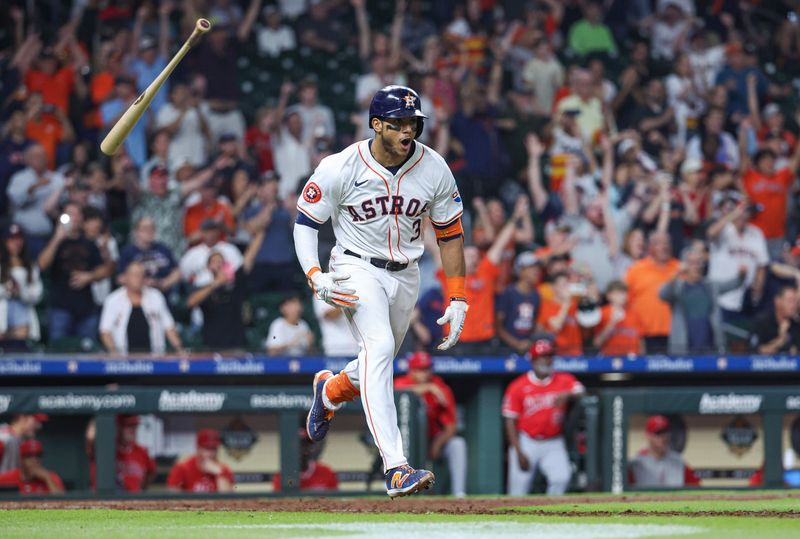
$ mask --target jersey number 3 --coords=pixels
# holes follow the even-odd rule
[[[414,220],[412,224],[413,228],[414,234],[410,241],[414,241],[420,238],[421,234],[421,218],[420,220],[419,218]]]

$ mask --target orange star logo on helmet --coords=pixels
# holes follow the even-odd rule
[[[405,97],[401,98],[405,101],[405,104],[406,108],[415,108],[415,103],[417,98],[410,93],[408,93]]]

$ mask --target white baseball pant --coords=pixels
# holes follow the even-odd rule
[[[419,286],[419,269],[415,262],[403,271],[393,272],[378,268],[356,257],[344,254],[341,248],[337,246],[332,251],[330,262],[330,271],[349,274],[349,279],[341,283],[345,286],[354,289],[359,301],[355,310],[346,311],[349,325],[360,347],[359,356],[345,367],[344,371],[360,393],[368,427],[382,456],[385,470],[406,464],[394,400],[393,377],[393,361],[406,334],[412,313],[417,301]]]
[[[450,488],[452,496],[461,497],[466,496],[467,458],[467,445],[465,439],[460,436],[452,436],[445,444],[442,449],[442,455],[447,462],[450,476]]]
[[[537,440],[524,433],[519,433],[519,441],[520,449],[527,458],[529,463],[528,471],[523,471],[520,467],[517,453],[513,448],[509,448],[508,457],[508,485],[507,490],[509,495],[522,496],[529,494],[537,466],[547,479],[547,495],[560,495],[565,493],[571,476],[571,469],[564,439],[559,437],[542,440]]]

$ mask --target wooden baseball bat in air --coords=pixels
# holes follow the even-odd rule
[[[199,18],[196,22],[194,31],[162,71],[128,108],[110,130],[101,143],[100,147],[103,153],[110,156],[114,154],[147,109],[156,94],[165,81],[189,50],[199,39],[202,35],[210,30],[211,24],[207,19]]]

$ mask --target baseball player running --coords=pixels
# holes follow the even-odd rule
[[[413,494],[432,485],[435,477],[430,471],[411,468],[404,455],[393,395],[393,360],[407,331],[418,294],[419,280],[417,261],[423,253],[422,218],[427,213],[435,229],[451,302],[438,324],[449,324],[450,332],[438,348],[446,351],[458,341],[466,317],[465,272],[461,218],[464,207],[453,176],[441,155],[415,140],[423,131],[424,117],[417,92],[405,86],[388,86],[378,91],[371,101],[369,116],[374,138],[355,143],[339,153],[323,159],[299,196],[294,238],[297,257],[317,297],[345,310],[348,324],[360,346],[359,356],[337,375],[327,370],[316,373],[313,383],[314,401],[307,417],[307,432],[312,441],[324,439],[335,411],[344,403],[361,395],[366,420],[384,463],[387,493],[391,498]],[[331,254],[329,272],[322,272],[317,253],[319,225],[331,218],[337,243]]]
[[[508,495],[525,495],[529,492],[537,466],[547,479],[547,495],[561,495],[566,491],[571,475],[570,463],[562,434],[564,415],[568,401],[584,393],[584,387],[571,373],[553,373],[553,358],[555,347],[554,339],[549,334],[541,334],[534,337],[529,353],[532,370],[516,378],[505,391],[501,413],[505,419],[506,434],[509,445],[508,460]]]

